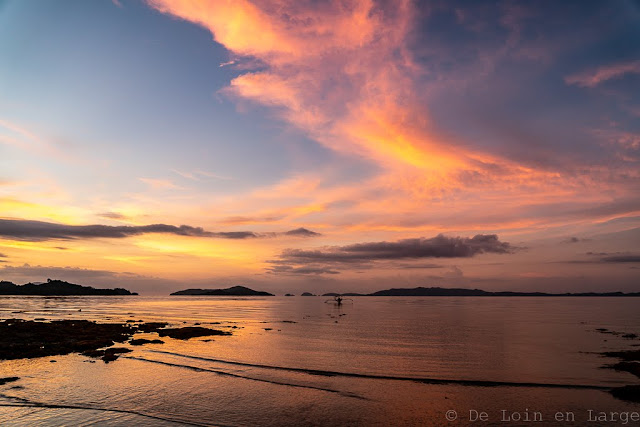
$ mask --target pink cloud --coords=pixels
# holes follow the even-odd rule
[[[526,166],[441,135],[436,131],[425,100],[438,83],[428,87],[417,83],[430,71],[417,65],[408,49],[417,12],[411,1],[379,2],[364,0],[314,2],[275,0],[202,2],[194,0],[148,0],[149,4],[162,12],[197,24],[209,30],[215,40],[230,51],[230,58],[243,66],[231,65],[241,73],[222,92],[239,103],[253,103],[268,107],[280,118],[335,152],[366,158],[380,167],[380,174],[363,182],[326,186],[322,180],[293,178],[259,192],[224,202],[238,210],[221,218],[237,215],[251,217],[305,218],[318,226],[337,224],[358,227],[413,227],[499,227],[501,223],[514,228],[530,226],[534,219],[524,217],[520,206],[529,206],[542,218],[538,204],[550,203],[549,217],[558,211],[555,202],[572,199],[604,204],[617,184],[610,170],[586,166],[577,173]],[[600,80],[635,70],[637,64],[598,74]],[[514,17],[508,24],[513,33],[510,45],[518,44],[518,27]],[[499,208],[503,215],[477,220],[478,212],[489,212]],[[254,211],[268,199],[270,212]],[[253,69],[247,69],[247,64],[261,64]],[[617,188],[622,197],[625,189]]]
[[[632,61],[630,62],[624,62],[600,67],[596,69],[583,72],[572,75],[565,78],[565,83],[591,88],[596,86],[603,82],[621,77],[627,74],[640,74],[640,61]]]

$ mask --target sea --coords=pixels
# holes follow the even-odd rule
[[[583,425],[640,425],[633,417],[640,411],[640,404],[616,399],[606,390],[640,382],[633,374],[602,368],[617,361],[601,356],[604,351],[639,349],[640,340],[600,332],[599,328],[624,333],[640,333],[639,298],[561,297],[354,297],[339,306],[326,297],[199,297],[104,296],[100,297],[0,297],[0,319],[85,319],[99,322],[162,321],[176,327],[196,325],[229,331],[233,335],[194,338],[187,340],[164,338],[165,343],[137,346],[114,362],[106,363],[77,354],[17,360],[0,361],[0,378],[15,376],[21,380],[0,386],[0,426],[326,426]],[[142,334],[136,337],[158,338],[156,334]]]

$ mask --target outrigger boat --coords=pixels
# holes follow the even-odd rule
[[[343,305],[343,301],[349,301],[353,302],[353,300],[349,298],[344,298],[340,296],[334,296],[333,299],[326,300],[325,303],[333,303],[339,306]]]

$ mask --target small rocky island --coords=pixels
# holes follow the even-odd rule
[[[172,293],[169,295],[180,295],[203,296],[273,296],[273,294],[262,291],[258,291],[242,286],[233,286],[233,287],[222,289],[188,289]]]
[[[99,289],[88,286],[79,285],[60,280],[55,280],[47,279],[47,283],[29,283],[22,285],[17,285],[8,281],[0,281],[0,295],[17,295],[40,296],[102,296],[125,295],[138,295],[138,294],[122,288],[108,289]]]

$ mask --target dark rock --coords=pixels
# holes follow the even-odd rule
[[[190,338],[203,336],[226,335],[233,335],[229,332],[201,327],[184,327],[182,328],[173,328],[161,329],[157,331],[160,337],[168,336],[172,338],[185,340]]]
[[[264,328],[265,331],[270,331],[274,328]]]
[[[108,363],[114,361],[118,359],[119,355],[114,353],[106,353],[102,358],[102,360],[106,363]]]
[[[0,385],[3,385],[10,382],[14,382],[19,380],[21,378],[17,377],[3,377],[5,378],[0,378]]]
[[[119,354],[131,352],[133,350],[126,348],[109,348],[101,350],[92,350],[81,353],[83,355],[94,358],[100,358],[106,363],[114,361],[119,357]]]
[[[129,341],[129,344],[135,346],[140,346],[146,344],[164,344],[164,341],[157,339],[150,340],[148,339],[133,339]]]
[[[143,332],[147,333],[156,332],[160,329],[165,327],[169,324],[165,322],[148,322],[146,323],[137,325],[137,329],[139,332]]]
[[[612,369],[620,371],[628,372],[640,378],[640,362],[633,362],[623,361],[625,362],[620,362],[613,365],[606,365],[605,368]]]
[[[640,385],[626,385],[628,386],[618,387],[611,390],[610,389],[610,393],[615,397],[619,399],[634,402],[640,402]]]
[[[303,296],[316,296],[313,294],[308,292],[304,292],[300,295]]]
[[[622,335],[623,338],[628,339],[634,339],[638,338],[638,335],[634,333],[629,333]]]
[[[618,358],[625,361],[640,361],[640,350],[628,350],[624,351],[615,351],[600,353],[607,357],[611,357]]]
[[[288,297],[294,296],[295,296],[295,295],[288,293],[284,295]]]
[[[0,322],[0,359],[14,359],[61,355],[77,352],[83,352],[111,346],[116,342],[124,342],[136,331],[128,325],[118,324],[100,324],[84,320],[62,320],[47,322],[24,321],[15,319],[10,319]]]

